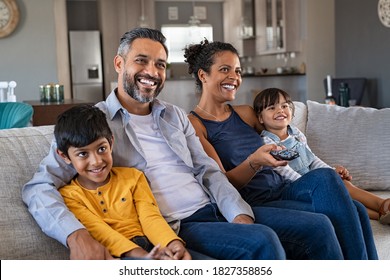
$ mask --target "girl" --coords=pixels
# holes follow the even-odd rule
[[[329,168],[331,167],[324,162],[313,153],[307,144],[305,135],[297,128],[290,124],[294,113],[294,105],[289,95],[283,90],[276,88],[269,88],[259,92],[254,101],[254,108],[258,116],[260,123],[264,125],[265,129],[261,134],[265,143],[280,145],[298,152],[299,157],[290,161],[288,165],[274,168],[279,174],[288,179],[294,181],[311,170],[324,167]],[[336,166],[335,171],[340,175],[352,198],[363,203],[366,207],[370,218],[377,220],[384,224],[390,224],[390,199],[383,199],[373,194],[353,185],[351,176],[346,168],[342,166]]]

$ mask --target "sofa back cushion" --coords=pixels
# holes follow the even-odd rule
[[[352,181],[356,185],[364,189],[371,190],[390,190],[390,108],[382,109],[378,109],[362,107],[351,107],[347,108],[338,106],[331,106],[311,101],[307,101],[308,113],[308,118],[306,130],[306,134],[309,145],[315,154],[328,164],[332,166],[337,164],[345,166],[350,172],[353,177]]]
[[[294,115],[292,120],[292,124],[302,131],[305,135],[306,131],[307,119],[307,107],[303,102],[295,101],[294,100],[295,112],[294,110]]]
[[[44,126],[40,127],[33,127],[14,129],[0,130],[0,201],[0,259],[29,259],[33,260],[40,259],[65,259],[69,258],[69,251],[60,243],[44,234],[31,216],[22,200],[21,192],[23,185],[29,181],[37,170],[40,162],[47,154],[53,137],[53,126]]]

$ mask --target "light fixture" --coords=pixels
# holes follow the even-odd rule
[[[141,0],[141,16],[139,17],[138,24],[139,27],[149,27],[149,24],[144,12],[144,0]]]

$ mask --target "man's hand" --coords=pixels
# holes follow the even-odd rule
[[[179,240],[172,240],[167,246],[167,247],[172,255],[172,259],[177,260],[191,260],[192,258],[188,251],[186,249],[183,243]]]
[[[232,223],[243,224],[252,224],[254,223],[253,219],[249,216],[244,214],[241,214],[237,216],[233,219]]]
[[[67,241],[68,246],[70,250],[70,260],[110,260],[114,259],[110,254],[107,248],[102,245],[91,236],[86,229],[81,229],[74,232],[68,236]]]

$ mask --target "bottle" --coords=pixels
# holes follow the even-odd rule
[[[342,82],[341,84],[340,82],[339,93],[339,105],[345,107],[349,107],[349,88],[347,83]]]
[[[9,83],[8,92],[8,102],[15,102],[17,101],[16,96],[14,92],[14,90],[17,85],[18,84],[14,81],[10,81]]]
[[[6,89],[8,89],[8,82],[2,81],[0,83],[0,102],[7,102],[8,100],[7,92]]]
[[[336,103],[334,96],[333,98],[332,89],[332,85],[331,76],[329,75],[327,75],[327,95],[325,99],[325,104],[331,105],[335,105]]]

